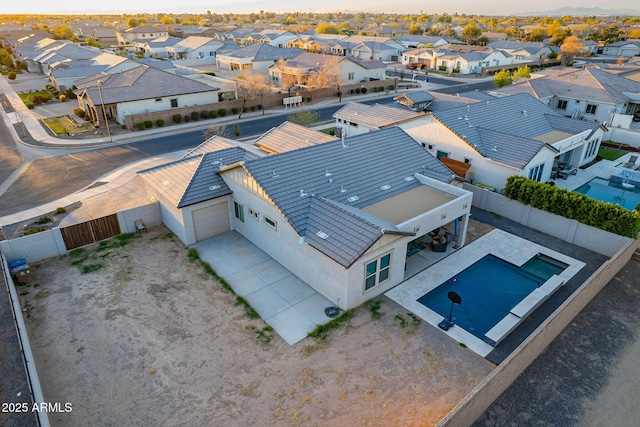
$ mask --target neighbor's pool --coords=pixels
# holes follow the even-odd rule
[[[640,189],[634,186],[633,188],[623,188],[622,183],[618,182],[613,182],[600,178],[595,178],[573,191],[586,195],[594,199],[619,205],[629,210],[634,210],[636,206],[640,203]]]
[[[418,299],[417,301],[433,311],[448,319],[451,303],[447,296],[449,291],[456,291],[462,299],[462,303],[454,307],[452,320],[458,326],[484,341],[486,333],[500,321],[523,299],[552,276],[565,270],[567,265],[542,254],[538,254],[525,263],[522,267],[518,267],[493,255],[488,255]]]

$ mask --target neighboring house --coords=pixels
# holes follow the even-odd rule
[[[292,48],[298,48],[311,53],[330,53],[333,45],[348,37],[347,35],[327,34],[312,34],[310,35],[298,35],[298,37],[287,42],[287,47]]]
[[[349,137],[366,133],[392,126],[398,125],[399,123],[419,117],[419,113],[405,109],[381,104],[371,105],[363,104],[355,102],[349,102],[331,116],[336,120],[336,130],[338,135],[343,135]]]
[[[334,55],[347,56],[355,56],[352,49],[356,48],[358,52],[361,52],[363,48],[363,43],[376,42],[376,45],[369,45],[367,49],[371,56],[384,57],[388,48],[393,49],[399,53],[407,49],[403,45],[396,40],[388,37],[362,36],[350,36],[335,43],[330,49],[330,53]],[[382,47],[383,43],[386,47]]]
[[[426,36],[410,35],[406,35],[396,40],[400,43],[406,48],[409,49],[429,47],[437,47],[455,42],[439,36]]]
[[[101,45],[105,48],[111,47],[112,45],[116,45],[118,42],[116,31],[114,28],[108,27],[98,26],[100,27],[90,27],[82,33],[86,38],[90,38]]]
[[[489,92],[497,96],[505,96],[520,93],[527,93],[537,98],[562,115],[593,121],[613,123],[622,118],[615,115],[627,115],[627,127],[632,116],[640,110],[640,83],[615,74],[610,73],[597,67],[588,67],[581,69],[568,68],[562,69],[550,69],[534,73],[530,79],[519,79],[514,84],[495,89]]]
[[[61,92],[74,87],[77,80],[92,76],[99,73],[112,74],[118,73],[133,68],[138,67],[140,63],[106,51],[105,52],[93,58],[86,60],[66,60],[56,63],[50,65],[48,74],[53,86]]]
[[[598,45],[599,46],[597,42],[592,40],[580,40],[585,50],[586,51],[593,55],[597,54],[598,49]]]
[[[511,56],[513,64],[532,62],[540,62],[547,58],[551,53],[551,49],[547,46],[540,42],[528,42],[506,41],[497,41],[489,44],[488,47],[497,50],[499,50]]]
[[[254,143],[259,148],[269,154],[277,154],[327,142],[336,141],[337,137],[290,122],[286,121],[280,125],[269,130],[257,138]]]
[[[456,245],[464,246],[472,194],[451,184],[453,173],[419,146],[405,132],[395,127],[340,141],[329,142],[248,161],[246,151],[233,147],[195,156],[140,172],[148,187],[151,196],[159,200],[165,224],[187,245],[229,229],[238,232],[299,278],[342,309],[350,309],[392,288],[404,280],[408,243],[437,228],[456,221]]]
[[[173,46],[182,40],[178,38],[169,36],[165,36],[152,40],[139,41],[134,43],[134,52],[149,58],[167,58],[167,48]]]
[[[626,57],[631,57],[640,55],[640,40],[631,40],[620,41],[605,45],[602,52],[603,55],[619,56]]]
[[[219,90],[203,83],[147,66],[143,65],[135,68],[114,74],[101,73],[76,82],[77,88],[74,92],[78,97],[79,107],[83,109],[95,124],[104,124],[103,110],[108,119],[114,119],[119,125],[126,125],[126,115],[169,110],[173,108],[189,106],[210,104],[218,102],[218,94]]]
[[[286,75],[290,77],[287,81],[302,85],[313,85],[313,77],[319,73],[326,73],[331,75],[332,83],[340,86],[345,85],[384,79],[386,66],[382,61],[361,61],[352,57],[344,57],[311,53],[304,52],[289,60],[284,63],[273,63],[268,68],[270,79],[276,86],[280,86]]]
[[[402,53],[401,61],[400,62],[404,65],[421,63],[426,64],[426,68],[431,69],[435,68],[436,62],[436,57],[437,53],[435,49],[431,48],[414,48],[406,51]]]
[[[420,112],[426,111],[436,98],[428,92],[426,91],[424,92],[411,92],[404,94],[396,96],[392,99],[398,104],[403,105],[410,109],[411,111]]]
[[[566,163],[568,169],[577,168],[595,160],[605,129],[599,123],[567,118],[526,93],[483,102],[479,102],[451,109],[431,112],[414,120],[407,121],[398,125],[440,160],[445,157],[457,164],[471,165],[464,178],[502,190],[509,176],[520,175],[542,182],[550,181],[554,161]]]
[[[400,54],[404,49],[375,41],[365,41],[351,48],[351,54],[352,56],[362,60],[377,60],[389,62],[394,61],[398,61]]]
[[[399,39],[407,35],[408,33],[406,29],[401,28],[383,24],[379,26],[368,31],[370,35],[380,37],[386,37],[394,39]]]
[[[41,74],[48,75],[50,66],[67,60],[90,60],[104,53],[105,51],[88,46],[77,46],[66,40],[61,43],[53,43],[37,51],[29,58],[25,58],[30,72]]]
[[[196,25],[171,25],[171,29],[181,38],[185,38],[193,36],[206,37],[213,37],[218,31],[211,27],[204,27]]]
[[[297,35],[287,30],[264,30],[258,33],[261,36],[258,41],[261,43],[267,44],[276,47],[283,48],[288,47],[288,42],[297,38]]]
[[[168,31],[150,26],[140,26],[121,31],[117,31],[116,34],[117,40],[120,47],[132,48],[136,42],[141,42],[153,40],[162,37],[169,36]]]
[[[499,50],[488,48],[486,50],[465,52],[458,52],[446,50],[439,50],[435,59],[435,68],[449,72],[454,72],[462,74],[482,73],[484,68],[512,64],[513,62],[511,57]]]
[[[268,73],[268,67],[280,59],[290,59],[300,55],[304,51],[294,48],[279,48],[260,43],[256,43],[222,54],[216,55],[217,66],[223,69],[231,71],[250,71],[263,74]]]
[[[170,46],[166,46],[167,58],[170,60],[186,60],[203,59],[208,58],[215,63],[216,52],[227,43],[210,37],[190,36]]]

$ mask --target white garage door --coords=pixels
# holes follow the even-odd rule
[[[193,211],[192,214],[193,223],[196,242],[230,230],[228,214],[228,207],[226,202],[223,203],[200,209]]]

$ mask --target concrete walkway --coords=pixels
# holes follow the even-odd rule
[[[323,309],[335,305],[293,274],[252,243],[235,231],[230,231],[220,235],[200,241],[193,245],[202,260],[210,264],[217,273],[226,280],[237,294],[245,298],[261,317],[269,325],[291,346],[302,340],[318,325],[323,324],[331,320],[325,313]]]

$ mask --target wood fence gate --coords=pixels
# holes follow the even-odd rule
[[[122,233],[121,232],[116,213],[108,216],[107,216],[82,223],[66,227],[60,229],[67,250],[70,250],[106,239]]]

